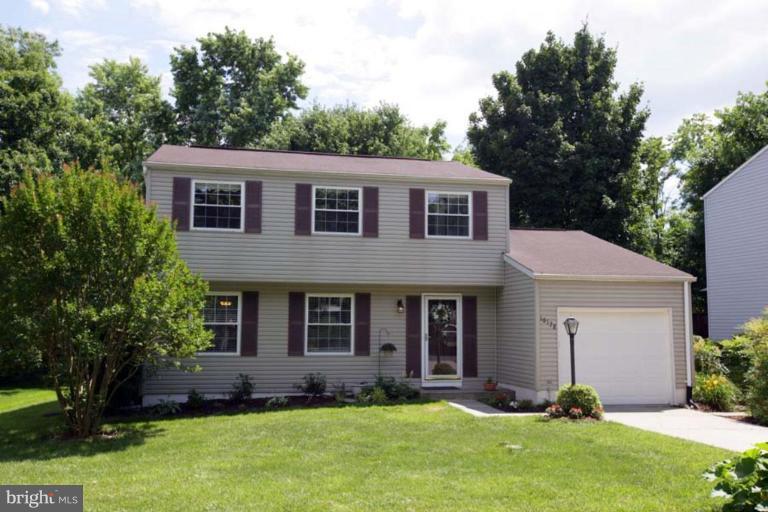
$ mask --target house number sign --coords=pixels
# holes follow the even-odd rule
[[[540,323],[552,329],[552,330],[556,330],[557,329],[557,325],[556,321],[546,317],[542,316],[540,316],[540,320],[539,318]]]

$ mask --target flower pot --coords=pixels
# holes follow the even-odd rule
[[[497,387],[497,383],[486,383],[488,382],[484,383],[484,390],[489,392],[496,391]]]

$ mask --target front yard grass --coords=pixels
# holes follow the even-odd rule
[[[59,441],[45,434],[59,422],[52,393],[43,390],[0,390],[0,483],[84,484],[86,510],[279,510],[326,511],[436,510],[617,511],[673,510],[678,511],[711,510],[710,486],[699,477],[709,465],[731,454],[726,451],[610,423],[543,422],[534,417],[474,418],[441,402],[383,407],[340,407],[112,423],[125,434],[117,438],[86,441]]]

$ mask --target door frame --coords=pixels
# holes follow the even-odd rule
[[[421,356],[421,383],[422,387],[452,387],[461,388],[463,381],[463,313],[462,294],[458,293],[422,293],[422,299],[421,330],[422,334],[421,341],[422,345]],[[428,377],[427,364],[429,354],[428,347],[429,341],[427,307],[429,300],[455,300],[457,309],[456,313],[457,345],[457,374],[455,378],[437,377]]]
[[[558,373],[558,389],[560,386],[560,359],[561,341],[560,337],[561,329],[561,320],[564,312],[605,313],[664,313],[667,318],[667,333],[668,365],[670,380],[669,399],[668,404],[675,404],[676,384],[675,357],[673,312],[671,308],[665,307],[578,307],[560,306],[556,308],[557,322],[557,332],[556,336],[557,344],[557,354],[556,358]],[[576,345],[578,348],[578,335],[577,333]],[[577,369],[577,382],[578,380],[578,367]]]

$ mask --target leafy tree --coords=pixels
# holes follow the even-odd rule
[[[637,170],[637,155],[649,111],[639,107],[643,90],[640,84],[631,84],[626,92],[619,94],[614,75],[617,59],[615,50],[607,47],[602,37],[595,38],[584,25],[575,35],[572,46],[567,44],[550,32],[541,46],[525,53],[513,73],[502,71],[492,77],[497,96],[481,99],[478,113],[471,114],[468,135],[476,162],[484,169],[509,177],[513,181],[510,190],[510,222],[516,226],[577,228],[625,246],[632,246],[632,223],[642,216],[635,211],[640,203],[635,194],[640,174]]]
[[[446,125],[444,121],[438,121],[432,126],[415,127],[396,105],[382,104],[369,110],[352,104],[328,108],[315,105],[296,116],[289,116],[273,126],[271,131],[261,145],[266,148],[365,155],[398,156],[432,159],[440,159],[443,152],[449,149],[444,133]]]
[[[93,81],[85,86],[76,99],[76,110],[85,118],[92,121],[105,138],[105,151],[110,161],[120,170],[121,174],[135,182],[142,182],[142,162],[152,151],[165,142],[174,140],[175,116],[172,106],[161,97],[160,78],[149,75],[147,67],[137,58],[130,58],[126,64],[107,59],[90,67],[90,75]]]
[[[25,169],[42,170],[57,170],[65,162],[72,159],[73,152],[78,150],[86,166],[100,160],[99,137],[87,123],[77,117],[72,108],[72,99],[61,87],[61,81],[56,71],[55,58],[61,54],[58,42],[50,42],[41,34],[0,26],[0,196],[7,194],[13,185],[17,183]]]
[[[273,39],[250,39],[244,31],[236,32],[226,27],[224,33],[211,33],[198,39],[199,47],[179,46],[171,56],[171,68],[174,79],[173,94],[183,139],[191,143],[209,145],[256,146],[268,132],[273,123],[297,107],[297,100],[306,97],[307,89],[300,80],[305,65],[296,57],[289,54],[285,60],[276,50]]]
[[[702,196],[768,143],[768,90],[761,93],[738,93],[735,106],[716,111],[713,120],[703,114],[697,114],[684,121],[672,138],[671,156],[681,173],[681,197],[689,219],[689,230],[686,237],[677,241],[681,244],[676,250],[681,254],[681,268],[695,275],[698,279],[693,288],[695,295],[694,307],[698,310],[705,310],[705,296],[701,291],[706,285],[704,225]]]
[[[471,167],[478,167],[473,155],[472,148],[465,144],[460,144],[454,148],[452,158],[453,161],[457,161]]]
[[[26,350],[41,355],[71,433],[81,438],[96,432],[106,403],[121,383],[115,379],[119,375],[126,380],[143,364],[160,365],[165,357],[188,357],[210,345],[210,333],[204,328],[201,315],[206,288],[204,281],[191,273],[178,255],[170,222],[158,219],[154,210],[145,207],[136,186],[119,183],[114,176],[99,171],[86,172],[76,167],[58,176],[43,174],[34,179],[30,173],[4,202],[4,213],[0,218],[0,328],[5,331],[0,340],[13,344],[10,350]]]

